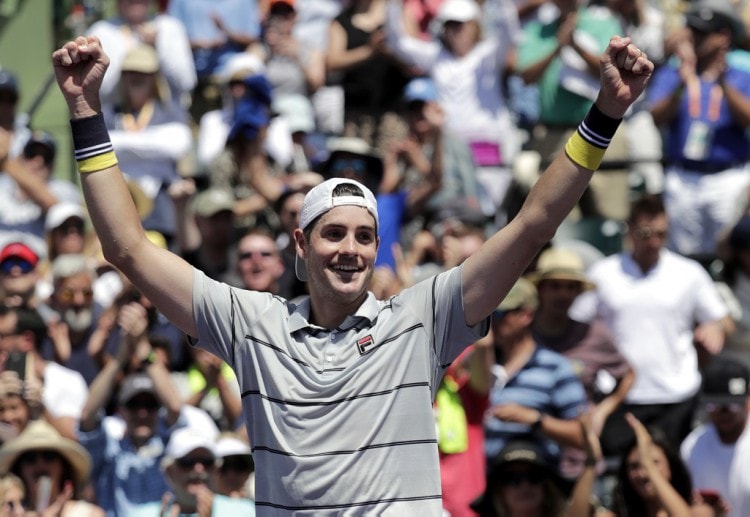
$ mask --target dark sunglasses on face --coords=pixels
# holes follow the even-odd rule
[[[9,257],[3,261],[0,265],[0,270],[5,274],[10,274],[14,267],[18,267],[23,274],[27,274],[34,269],[34,265],[30,262],[26,260],[19,257]]]
[[[241,252],[237,255],[239,260],[247,260],[252,259],[257,256],[262,258],[266,258],[274,256],[274,251],[261,250],[263,251],[251,251]]]
[[[140,409],[145,409],[151,411],[155,411],[159,409],[160,405],[158,401],[153,398],[149,397],[141,399],[137,398],[134,398],[128,401],[124,404],[127,409],[132,411],[136,411]]]
[[[23,453],[19,459],[20,463],[35,464],[40,457],[44,462],[51,462],[55,460],[60,457],[59,453],[55,451],[51,450],[34,450]]]
[[[183,457],[175,460],[176,465],[185,470],[190,470],[194,469],[197,464],[200,464],[206,469],[212,468],[215,464],[215,459],[211,457]]]
[[[499,483],[504,486],[519,486],[524,482],[534,485],[541,484],[545,478],[544,472],[533,470],[526,472],[508,472],[499,477]]]
[[[655,230],[649,227],[642,227],[634,230],[633,234],[636,239],[644,241],[655,237],[660,240],[664,240],[667,236],[667,232],[663,230]]]
[[[254,464],[252,458],[248,456],[239,456],[228,456],[223,458],[220,469],[222,471],[249,472],[253,469]]]
[[[708,413],[712,413],[720,411],[725,411],[733,413],[738,413],[742,411],[743,405],[739,403],[733,402],[735,403],[725,403],[721,404],[711,403],[705,403],[704,408]]]
[[[335,160],[332,166],[333,175],[340,175],[345,172],[352,172],[357,175],[361,176],[366,173],[367,165],[364,159],[356,158],[340,158]]]

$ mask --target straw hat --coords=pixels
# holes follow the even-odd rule
[[[52,450],[59,453],[71,465],[74,475],[77,488],[83,487],[87,480],[91,469],[91,461],[89,453],[77,442],[61,436],[50,424],[43,420],[37,420],[32,422],[15,438],[5,443],[0,449],[0,473],[9,473],[22,454],[29,451],[38,450]]]
[[[543,280],[567,280],[580,282],[585,290],[593,289],[596,286],[589,280],[585,274],[583,261],[575,252],[561,247],[551,247],[540,254],[535,271],[527,276],[536,286]]]

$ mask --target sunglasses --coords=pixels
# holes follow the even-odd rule
[[[721,404],[711,403],[706,403],[704,406],[705,411],[709,413],[724,411],[734,413],[738,413],[742,411],[743,407],[742,403],[725,403]]]
[[[185,470],[190,470],[194,469],[196,465],[200,464],[206,469],[213,468],[215,465],[215,459],[212,457],[183,457],[175,460],[176,465]]]
[[[68,234],[73,232],[82,234],[84,230],[84,225],[82,221],[74,221],[66,222],[59,226],[54,229],[55,232],[62,234]]]
[[[154,411],[158,410],[161,406],[157,400],[151,397],[141,398],[143,399],[135,398],[128,401],[124,404],[125,408],[132,411],[136,411],[140,409],[145,409],[150,411]]]
[[[3,261],[0,265],[0,271],[5,274],[10,274],[13,269],[17,267],[19,268],[23,274],[27,274],[31,272],[34,268],[34,264],[26,260],[19,257],[9,257]]]
[[[71,303],[74,299],[76,294],[81,294],[84,298],[86,302],[90,302],[93,298],[93,290],[90,288],[75,289],[73,288],[64,288],[59,292],[59,296],[61,300],[65,303]]]
[[[20,463],[32,464],[36,463],[40,459],[47,463],[52,462],[61,457],[58,452],[51,450],[34,450],[23,453],[19,459]]]
[[[253,457],[241,455],[236,456],[228,456],[223,458],[220,470],[223,471],[248,472],[252,471],[254,467]]]
[[[503,474],[499,479],[499,483],[504,486],[519,486],[525,482],[533,485],[537,485],[542,483],[546,477],[541,471],[529,471],[527,472],[511,472]]]
[[[643,241],[648,240],[654,237],[658,238],[660,240],[665,240],[667,236],[667,231],[663,230],[655,230],[649,227],[642,227],[634,230],[633,234],[636,239]]]
[[[365,174],[367,170],[367,165],[365,160],[358,158],[340,158],[335,160],[332,166],[332,170],[335,175],[339,175],[345,172],[352,172],[360,177]]]
[[[251,251],[241,252],[237,255],[239,260],[250,260],[257,256],[261,258],[266,258],[271,257],[276,254],[272,251],[262,250],[264,251]]]

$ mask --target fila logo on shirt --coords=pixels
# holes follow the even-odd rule
[[[356,342],[360,355],[364,355],[369,352],[373,347],[374,349],[375,344],[374,340],[370,334],[364,337],[359,339]]]

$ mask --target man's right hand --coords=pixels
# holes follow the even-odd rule
[[[104,52],[98,38],[92,36],[86,37],[82,36],[66,43],[52,54],[55,76],[59,87],[69,107],[71,118],[76,119],[95,115],[101,111],[99,92],[103,78],[110,61],[108,56]]]

